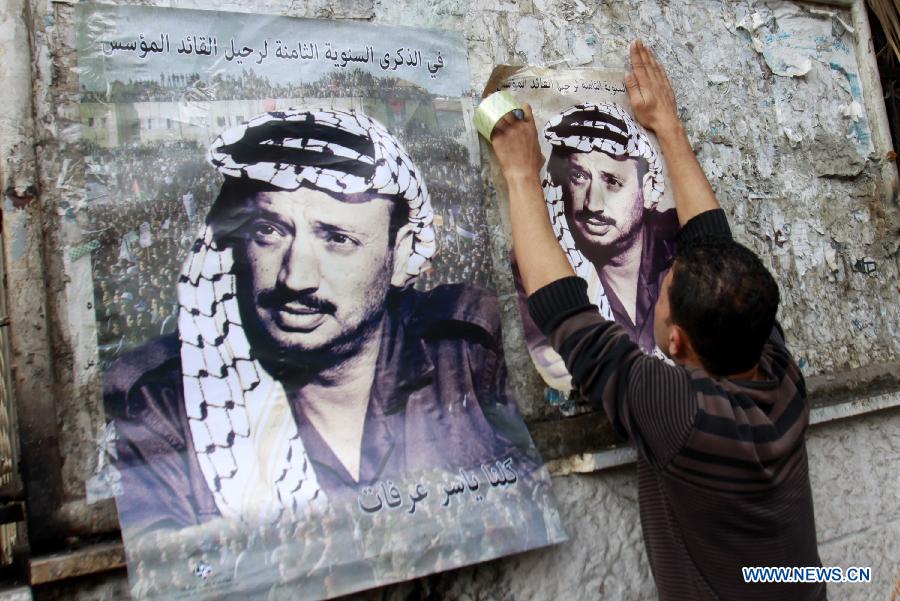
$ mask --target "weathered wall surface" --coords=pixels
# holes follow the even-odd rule
[[[620,601],[650,600],[656,595],[642,540],[638,512],[636,474],[633,466],[614,469],[596,475],[556,477],[553,484],[572,540],[555,548],[536,551],[360,595],[360,599],[394,601],[423,598],[466,601],[497,601],[606,599]],[[873,583],[830,585],[829,598],[850,601],[888,601],[897,577],[897,560],[900,556],[900,483],[895,470],[900,461],[900,409],[818,427],[810,434],[808,445],[820,554],[824,565],[872,566]],[[102,577],[36,590],[35,599],[75,599],[79,601],[102,601],[121,598],[127,591],[127,580],[123,571]]]
[[[853,22],[848,10],[823,15],[798,5],[625,0],[597,5],[579,0],[396,0],[253,0],[248,2],[149,0],[143,4],[323,18],[347,18],[463,31],[467,42],[474,90],[480,91],[494,64],[563,62],[571,66],[624,66],[629,40],[639,36],[652,46],[669,70],[691,139],[740,239],[765,257],[782,286],[783,306],[780,314],[789,342],[808,376],[900,361],[900,304],[898,300],[898,212],[896,184],[877,139],[881,126],[873,117],[844,50],[854,56]],[[4,153],[4,235],[25,236],[27,254],[8,257],[10,271],[26,283],[46,273],[46,319],[34,286],[9,288],[11,313],[18,307],[29,337],[17,347],[32,354],[19,357],[20,398],[41,400],[25,417],[23,443],[42,443],[51,460],[61,460],[61,480],[39,472],[32,481],[50,480],[40,492],[60,528],[72,535],[114,532],[117,524],[112,503],[85,504],[85,483],[97,464],[96,442],[104,421],[99,395],[99,376],[86,359],[92,352],[81,325],[94,314],[78,300],[90,270],[67,259],[65,230],[83,184],[74,145],[80,131],[72,1],[54,0],[24,6],[8,2],[29,23],[33,86],[33,135],[28,127],[2,122],[3,131],[33,142]],[[654,594],[637,524],[636,483],[631,467],[593,475],[556,478],[557,492],[574,539],[565,547],[506,560],[399,589],[438,587],[447,597],[477,599],[577,598],[644,599]],[[872,566],[883,591],[900,554],[900,488],[891,468],[900,464],[900,415],[895,411],[819,427],[812,432],[809,448],[824,563]],[[507,353],[514,384],[531,419],[554,419],[556,410],[544,403],[522,342],[513,287],[508,277],[496,278],[504,304]],[[507,274],[504,233],[498,229],[495,262],[499,274]],[[52,360],[29,348],[48,331]],[[873,599],[872,589],[847,589],[846,598]],[[93,587],[101,599],[110,582],[101,582]],[[812,46],[792,42],[810,34]],[[21,83],[27,72],[9,74]]]

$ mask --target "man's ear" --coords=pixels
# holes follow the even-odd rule
[[[656,210],[658,203],[659,202],[654,193],[653,186],[653,179],[649,171],[643,175],[642,184],[643,205],[645,210]]]
[[[407,223],[397,231],[394,246],[391,285],[400,288],[405,287],[409,282],[411,277],[407,270],[410,257],[412,256],[413,248],[414,232],[411,224]]]
[[[668,348],[668,355],[675,360],[683,360],[687,355],[687,350],[689,347],[689,342],[684,331],[680,326],[673,324],[669,329],[669,338],[667,342]]]

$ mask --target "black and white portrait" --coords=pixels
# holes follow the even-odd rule
[[[104,439],[134,599],[324,599],[559,542],[565,539],[547,475],[509,386],[483,197],[463,39],[455,33],[268,16],[129,6],[80,6],[81,145],[87,170],[84,210],[72,213],[81,228],[78,262],[91,274],[90,300],[108,433]],[[152,53],[146,23],[154,23]]]
[[[630,337],[648,354],[657,354],[653,333],[654,307],[661,282],[674,257],[674,237],[678,226],[674,208],[666,208],[662,202],[665,184],[661,157],[644,130],[623,108],[614,103],[583,103],[568,108],[547,120],[540,133],[549,147],[543,186],[546,203],[557,238],[577,275],[587,281],[589,296],[604,316],[624,326]],[[525,334],[536,367],[550,386],[565,391],[570,390],[569,375],[561,359],[529,318],[522,287],[518,284]]]
[[[209,151],[209,160],[225,180],[178,278],[178,330],[135,349],[114,363],[106,375],[106,405],[115,417],[119,440],[118,462],[124,491],[120,512],[124,527],[140,530],[189,526],[220,515],[252,523],[280,518],[281,512],[323,506],[333,499],[353,505],[365,487],[387,478],[401,484],[408,474],[437,469],[477,468],[498,458],[513,458],[516,466],[536,468],[527,448],[517,448],[513,434],[525,427],[505,389],[497,302],[486,290],[467,284],[444,284],[422,293],[411,286],[435,253],[434,213],[424,179],[399,141],[377,122],[356,111],[295,109],[261,114],[217,137]]]

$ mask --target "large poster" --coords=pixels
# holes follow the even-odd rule
[[[492,285],[463,39],[454,33],[230,13],[78,4],[82,145],[88,177],[83,247],[91,259],[105,409],[115,432],[114,464],[120,475],[117,502],[135,598],[315,599],[333,596],[558,542],[564,539],[545,470],[507,388],[498,303]]]
[[[546,68],[498,66],[493,72],[485,92],[505,90],[532,106],[541,146],[546,162],[541,175],[546,206],[557,238],[576,274],[588,282],[588,295],[606,319],[617,321],[646,353],[664,358],[654,339],[654,308],[662,280],[672,261],[678,223],[671,194],[667,191],[663,160],[655,137],[634,120],[624,85],[624,71],[588,69],[555,70]],[[565,394],[571,390],[571,378],[563,361],[531,319],[512,250],[510,253],[525,335],[532,361],[548,387]],[[494,179],[502,202],[507,201],[505,184],[494,161]]]

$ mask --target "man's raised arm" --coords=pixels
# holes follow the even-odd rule
[[[632,71],[625,79],[625,84],[635,116],[640,124],[654,132],[658,138],[667,168],[667,178],[675,200],[678,219],[682,226],[699,214],[721,207],[694,153],[677,113],[674,94],[667,75],[650,50],[639,41],[634,41],[630,48]]]
[[[540,184],[539,173],[544,161],[538,143],[535,125],[531,109],[526,106],[525,119],[519,122],[510,114],[498,123],[492,137],[492,144],[509,188],[510,208],[513,242],[526,294],[530,295],[549,283],[574,274],[557,241],[548,218]],[[674,95],[667,75],[650,50],[638,40],[631,45],[632,72],[626,76],[625,83],[634,114],[640,124],[656,133],[667,168],[667,179],[674,196],[678,218],[682,226],[701,214],[721,207],[694,153],[677,113]],[[718,211],[708,219],[699,220],[693,224],[691,233],[724,233],[730,236],[723,213]]]
[[[575,275],[552,229],[539,179],[539,172],[543,163],[531,110],[526,106],[526,118],[519,122],[509,115],[500,123],[492,138],[493,147],[508,185],[514,249],[528,300],[529,311],[534,321],[564,360],[575,390],[591,403],[602,406],[614,428],[637,442],[643,454],[661,462],[672,455],[692,422],[696,402],[689,391],[687,374],[644,354],[620,324],[604,319],[588,297],[586,282]],[[720,211],[706,211],[718,207],[707,184],[707,203],[694,210],[713,216],[727,228]],[[647,393],[650,373],[653,381],[667,391],[666,403],[658,403],[658,397]],[[655,114],[659,109],[644,105],[646,114]],[[702,181],[707,182],[695,160],[695,165]],[[701,220],[684,229],[697,231],[696,223]],[[685,140],[691,159],[694,154]],[[661,429],[653,425],[666,424]]]
[[[525,118],[519,122],[509,113],[496,126],[491,141],[509,189],[510,214],[513,243],[525,291],[529,296],[539,289],[559,279],[575,275],[556,238],[549,220],[540,180],[539,173],[544,161],[538,142],[537,133],[531,108],[525,104]]]

